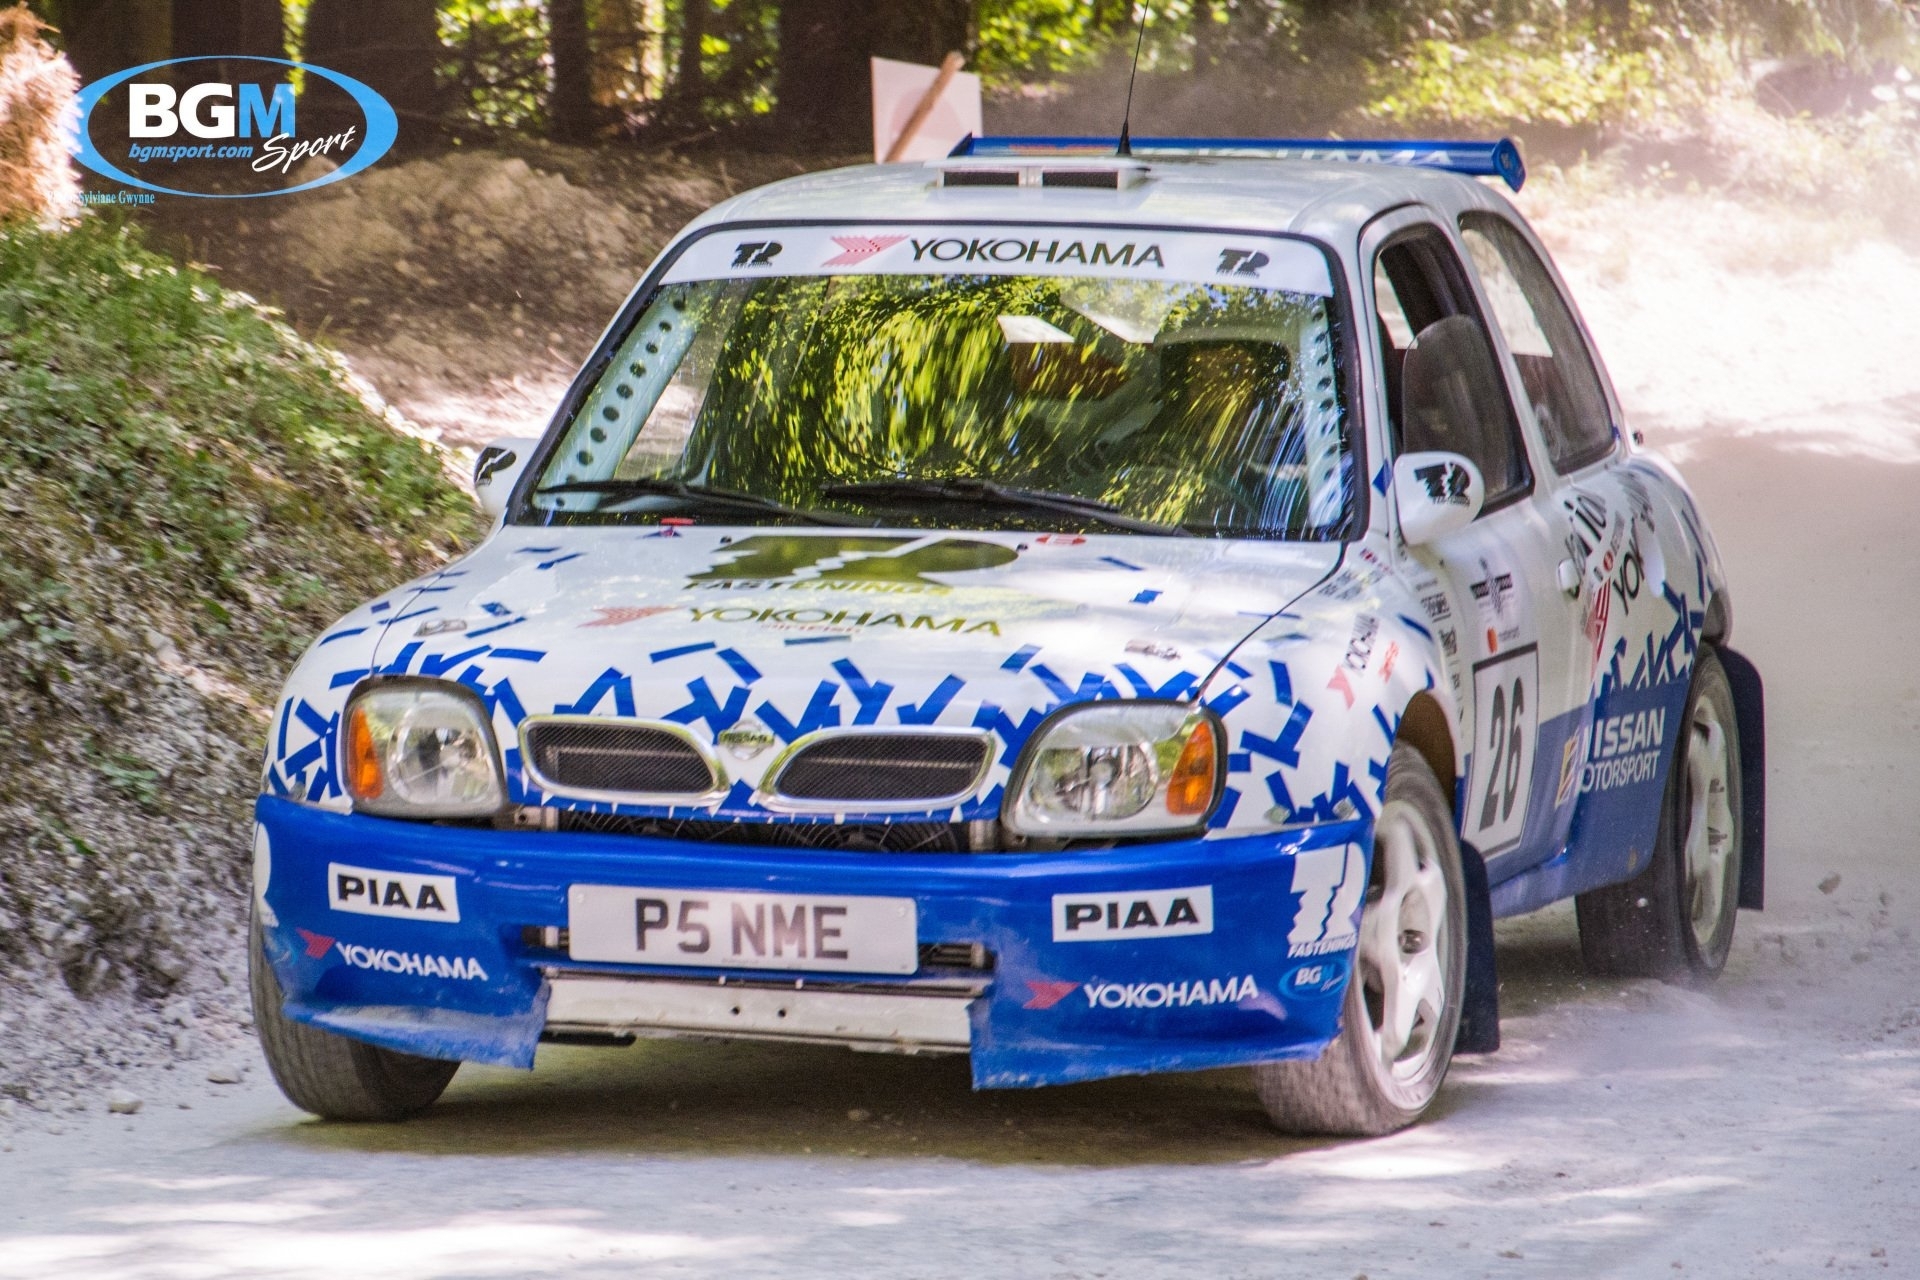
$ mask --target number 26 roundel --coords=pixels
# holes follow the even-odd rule
[[[1538,653],[1530,645],[1477,665],[1474,670],[1475,733],[1473,761],[1462,830],[1484,856],[1494,854],[1518,842],[1525,828],[1533,772],[1538,711]]]

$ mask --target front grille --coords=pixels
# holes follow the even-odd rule
[[[966,795],[976,787],[991,744],[983,734],[854,734],[828,735],[801,747],[769,783],[768,789],[784,799],[848,804],[943,801]]]
[[[960,853],[968,850],[964,826],[931,823],[859,824],[792,822],[723,822],[704,819],[676,820],[563,810],[558,817],[558,830],[611,835],[633,835],[692,842],[879,853]]]
[[[690,742],[667,730],[645,724],[558,720],[530,723],[525,732],[527,761],[538,781],[547,789],[560,792],[668,795],[701,795],[714,789],[715,779],[711,767]]]
[[[993,970],[996,958],[983,944],[962,942],[924,943],[919,945],[918,957],[921,968],[959,968],[977,970]]]

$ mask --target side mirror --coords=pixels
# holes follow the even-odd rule
[[[508,498],[538,442],[527,438],[503,438],[488,445],[478,453],[473,474],[473,486],[479,506],[489,517],[497,519],[504,513]]]
[[[1402,538],[1409,546],[1426,544],[1469,525],[1480,512],[1485,498],[1483,478],[1477,466],[1463,455],[1442,451],[1423,451],[1399,455],[1394,464],[1394,494]]]

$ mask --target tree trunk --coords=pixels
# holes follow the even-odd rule
[[[166,59],[173,55],[171,0],[64,0],[52,12],[52,22],[58,29],[65,51],[84,84],[129,67]]]
[[[311,0],[307,15],[304,60],[362,81],[381,94],[397,113],[400,124],[398,146],[415,150],[437,141],[440,102],[436,82],[436,65],[442,54],[438,33],[435,0]],[[333,122],[328,111],[321,110],[311,132],[324,132]],[[308,106],[301,107],[304,134]],[[355,122],[342,113],[343,125]]]
[[[585,0],[548,0],[549,48],[552,59],[552,81],[548,103],[549,129],[552,136],[561,141],[580,142],[590,138],[595,123],[592,93],[592,58]]]
[[[937,65],[948,52],[970,47],[972,4],[967,0],[918,0],[912,4],[875,4],[870,0],[784,0],[779,10],[775,126],[795,143],[835,150],[862,150],[871,138],[871,84],[868,58],[878,56]]]
[[[681,31],[673,94],[683,100],[696,105],[705,90],[702,44],[708,25],[708,0],[682,0]]]
[[[172,49],[175,57],[234,55],[285,58],[285,32],[281,0],[172,0]]]

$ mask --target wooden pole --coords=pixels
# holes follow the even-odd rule
[[[948,54],[940,66],[933,82],[917,104],[900,133],[889,147],[883,160],[888,163],[897,161],[911,142],[954,77],[964,65],[964,56],[956,51]]]

